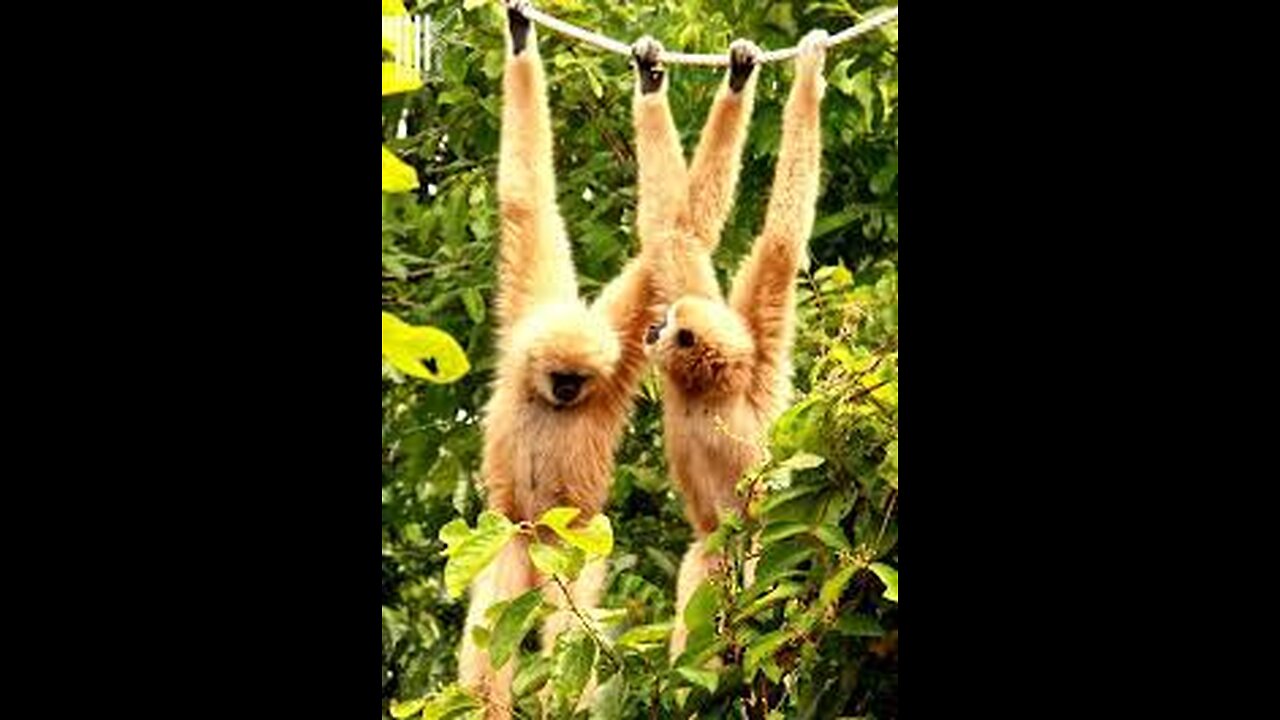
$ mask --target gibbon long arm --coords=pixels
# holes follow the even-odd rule
[[[732,207],[741,165],[741,158],[754,99],[760,49],[745,41],[737,41],[730,47],[731,67],[719,89],[702,131],[691,166],[689,183],[690,191],[689,203],[693,232],[710,254],[718,245],[723,228]]]
[[[730,304],[745,320],[755,340],[758,367],[765,376],[777,371],[777,361],[789,347],[794,329],[795,300],[794,280],[814,224],[821,160],[820,107],[826,84],[822,75],[824,56],[822,52],[802,53],[797,57],[795,78],[784,112],[781,144],[763,230],[756,240],[750,255],[736,274],[730,296]],[[814,31],[801,44],[825,42],[825,33]],[[756,384],[772,384],[776,378],[760,376],[753,379]]]
[[[649,38],[643,38],[635,44],[634,58],[636,79],[633,106],[633,119],[638,161],[638,231],[643,242],[667,242],[671,233],[686,224],[686,206],[688,191],[688,174],[678,132],[669,107],[667,90],[669,85],[665,70],[654,59],[661,51],[661,45]]]
[[[502,235],[499,260],[499,274],[496,306],[502,330],[511,328],[533,304],[549,301],[576,301],[577,287],[571,249],[556,203],[551,126],[544,73],[532,25],[515,11],[507,10],[512,22],[506,38],[507,53],[504,82],[498,185]],[[518,40],[512,35],[520,34],[523,26],[524,37]]]
[[[742,40],[730,46],[733,63],[716,97],[704,125],[691,169],[687,170],[668,100],[665,73],[653,75],[662,46],[648,37],[637,43],[637,76],[635,110],[642,226],[654,234],[670,233],[670,263],[664,276],[672,295],[690,294],[719,299],[722,294],[710,259],[732,205],[750,113],[753,106],[758,48]]]

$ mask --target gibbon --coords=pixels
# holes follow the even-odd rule
[[[719,561],[704,551],[705,538],[717,527],[721,511],[742,506],[734,488],[744,473],[761,458],[755,441],[785,407],[791,388],[791,350],[795,318],[794,280],[812,231],[820,174],[820,106],[824,91],[825,32],[817,30],[803,38],[795,64],[795,78],[784,112],[781,144],[763,229],[737,272],[727,301],[723,298],[710,260],[731,205],[753,94],[759,49],[740,41],[733,46],[730,73],[719,93],[687,174],[661,87],[655,87],[650,133],[641,137],[655,154],[664,154],[663,172],[670,231],[676,298],[660,321],[646,332],[646,350],[659,369],[663,385],[664,439],[669,467],[683,496],[697,538],[683,558],[677,582],[677,617],[671,641],[672,658],[684,651],[687,636],[682,613],[690,597]]]
[[[507,28],[498,178],[501,230],[496,304],[498,361],[493,393],[484,415],[485,440],[482,467],[489,507],[515,521],[533,521],[555,505],[579,507],[583,522],[603,510],[612,476],[614,452],[647,363],[643,344],[646,328],[660,318],[665,300],[655,272],[669,262],[669,249],[654,244],[654,235],[641,226],[642,250],[589,306],[579,298],[570,244],[556,202],[551,126],[543,67],[532,25],[522,12],[528,0],[506,0]],[[473,583],[459,662],[459,682],[482,698],[488,719],[510,717],[514,659],[495,672],[486,651],[474,644],[472,628],[485,623],[485,611],[494,603],[519,595],[542,581],[528,559],[526,539],[517,536]],[[603,561],[590,562],[568,589],[575,605],[586,610],[596,605],[606,571]],[[562,594],[555,585],[543,588],[548,602],[560,609],[543,624],[543,648],[552,648],[555,637],[573,622]]]

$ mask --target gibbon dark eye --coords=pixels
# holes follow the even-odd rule
[[[651,345],[658,341],[662,330],[666,324],[665,320],[662,320],[657,323],[649,327],[645,336],[645,343]]]
[[[694,334],[690,331],[686,329],[680,329],[677,334],[677,344],[681,347],[687,348],[693,346],[695,339]]]

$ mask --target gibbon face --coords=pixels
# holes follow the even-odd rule
[[[601,379],[612,374],[621,352],[616,332],[600,315],[590,312],[583,303],[565,302],[544,305],[520,323],[514,338],[514,356],[523,359],[525,366],[521,374],[526,380],[528,390],[554,409],[567,409],[581,404],[591,396]]]
[[[755,348],[751,335],[737,313],[719,302],[695,296],[686,296],[676,301],[669,309],[664,320],[650,327],[645,337],[646,351],[671,381],[689,393],[733,393],[744,389],[750,374]]]

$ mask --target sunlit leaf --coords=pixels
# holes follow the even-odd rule
[[[894,602],[898,602],[898,575],[897,570],[883,563],[872,563],[867,567],[887,586],[882,596]]]
[[[584,566],[586,559],[586,553],[579,548],[538,542],[529,545],[529,554],[531,561],[537,570],[547,576],[557,575],[566,580],[571,581],[576,579]]]
[[[518,526],[500,514],[485,510],[479,517],[476,529],[462,538],[455,528],[447,534],[442,533],[440,539],[448,545],[444,554],[448,557],[444,574],[446,589],[451,597],[460,597],[472,581],[502,550],[507,543],[518,531]]]
[[[436,383],[447,384],[457,380],[469,371],[470,365],[463,350],[450,335],[436,328],[424,326],[412,326],[386,312],[382,311],[382,353],[398,371]]]
[[[418,188],[419,184],[416,172],[413,168],[400,160],[384,145],[382,149],[382,191],[391,193],[406,192]]]
[[[382,95],[386,96],[413,91],[422,87],[422,80],[419,73],[408,67],[397,62],[385,61],[382,65]]]
[[[395,700],[391,701],[389,709],[393,718],[400,719],[407,718],[413,715],[420,713],[427,700],[426,698],[420,698],[403,702]]]
[[[581,512],[576,508],[559,507],[548,510],[537,522],[551,529],[566,542],[584,551],[591,557],[607,556],[612,552],[613,542],[613,534],[611,525],[606,515],[598,514],[582,527],[570,527],[569,525]]]
[[[687,667],[681,667],[676,669],[676,673],[686,680],[693,684],[704,688],[709,692],[714,693],[717,687],[719,678],[717,672]]]

